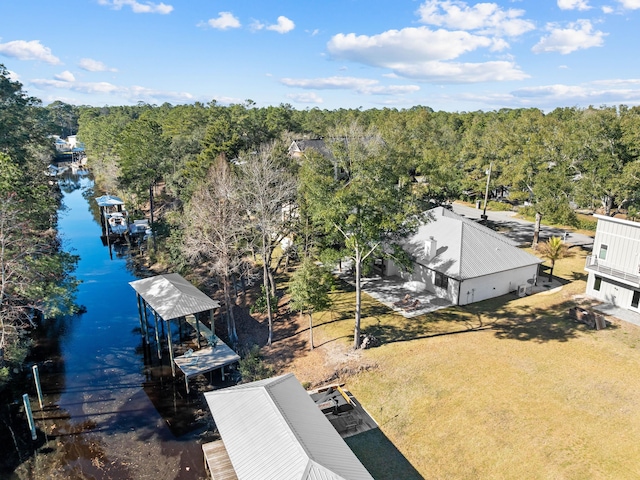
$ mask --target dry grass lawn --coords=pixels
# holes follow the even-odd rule
[[[584,254],[557,262],[554,274],[570,281],[560,291],[519,298],[511,295],[461,308],[449,308],[408,321],[365,295],[363,329],[379,338],[383,345],[365,351],[348,353],[352,341],[354,293],[345,288],[334,293],[335,304],[332,311],[315,314],[315,336],[320,348],[289,365],[301,381],[316,384],[336,377],[347,382],[347,387],[380,424],[381,432],[349,442],[376,478],[479,479],[640,479],[640,407],[640,328],[615,320],[607,330],[593,331],[567,317],[567,310],[576,303],[574,296],[585,291]]]

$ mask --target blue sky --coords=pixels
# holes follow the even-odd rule
[[[640,67],[638,63],[640,0],[502,0],[479,3],[453,0],[279,0],[162,0],[6,0],[0,3],[0,61],[32,96],[40,98],[46,104],[58,100],[78,105],[178,104],[215,101],[224,105],[252,100],[259,106],[290,104],[296,109],[379,108],[410,108],[416,104],[450,112],[535,107],[548,111],[556,107],[616,105],[640,105]]]

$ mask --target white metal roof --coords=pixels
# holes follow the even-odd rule
[[[104,207],[120,205],[124,205],[123,200],[116,196],[112,195],[106,194],[95,199],[99,207]]]
[[[452,278],[463,280],[542,263],[542,260],[518,247],[516,243],[499,233],[472,220],[463,217],[441,206],[430,210],[431,221],[421,227],[405,244],[406,251],[413,255],[417,262]],[[425,243],[431,236],[435,239],[437,246],[437,255],[428,261],[425,251]]]
[[[220,303],[210,298],[177,273],[156,276],[134,281],[129,283],[134,289],[162,319],[167,320],[214,309],[220,307]]]
[[[206,393],[205,397],[239,479],[284,480],[347,480],[372,479],[372,477],[307,393],[292,373],[281,376]]]

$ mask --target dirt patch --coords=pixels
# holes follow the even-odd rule
[[[320,330],[314,328],[314,350],[310,349],[310,341],[308,317],[289,311],[287,295],[280,292],[277,312],[273,318],[272,344],[268,347],[268,318],[266,314],[249,312],[259,292],[259,285],[255,285],[242,292],[238,292],[234,313],[239,341],[238,350],[241,355],[247,352],[255,345],[260,347],[264,362],[273,370],[274,375],[293,372],[300,382],[308,388],[313,388],[329,383],[345,383],[349,376],[362,370],[366,370],[377,367],[369,363],[363,364],[361,351],[354,351],[351,346],[333,339],[323,337]],[[216,325],[216,333],[225,338],[227,326],[220,320]],[[207,292],[212,298],[222,301],[221,291]]]

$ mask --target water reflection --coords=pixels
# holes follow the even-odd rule
[[[15,473],[21,477],[60,476],[67,478],[178,478],[181,473],[190,478],[204,476],[198,436],[207,430],[208,425],[202,411],[197,410],[198,394],[187,395],[182,380],[171,378],[167,357],[158,361],[154,347],[142,343],[135,292],[128,284],[136,278],[130,257],[125,249],[119,249],[113,256],[100,240],[101,230],[96,214],[92,179],[85,175],[68,175],[63,180],[64,206],[60,213],[59,229],[64,249],[80,257],[75,275],[81,281],[76,300],[86,308],[82,314],[44,321],[39,331],[40,337],[31,360],[39,365],[46,406],[42,411],[33,403],[40,436],[30,459],[21,458]]]

